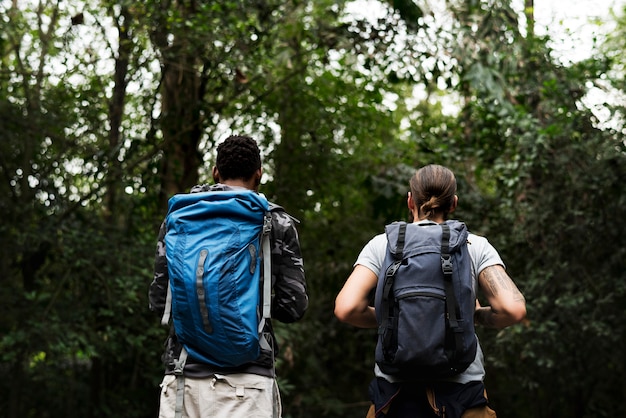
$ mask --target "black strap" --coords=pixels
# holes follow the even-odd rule
[[[441,257],[442,268],[444,276],[444,285],[446,296],[446,303],[447,317],[450,329],[453,334],[455,344],[455,348],[452,352],[453,357],[456,353],[456,350],[462,348],[462,343],[463,331],[457,321],[461,319],[460,310],[457,302],[452,279],[453,271],[452,259],[449,251],[450,227],[445,222],[441,224],[442,230]]]
[[[393,334],[390,330],[395,327],[394,308],[394,304],[389,304],[389,297],[395,280],[395,276],[402,262],[405,242],[407,223],[401,222],[398,229],[398,237],[396,243],[396,247],[393,253],[394,262],[388,268],[385,274],[385,280],[383,284],[381,303],[381,322],[378,331],[379,335],[384,335],[383,346],[383,350],[387,351],[392,349],[391,339]]]
[[[407,224],[408,223],[402,222],[399,225],[398,235],[396,247],[394,254],[394,259],[397,261],[402,261],[405,243]]]

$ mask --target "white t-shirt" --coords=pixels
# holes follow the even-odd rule
[[[504,263],[495,248],[490,244],[486,238],[470,233],[468,237],[468,250],[471,260],[471,272],[475,289],[477,278],[481,271],[489,266],[500,265],[504,267]],[[370,240],[362,250],[357,259],[354,265],[361,265],[366,267],[378,276],[380,271],[383,267],[387,245],[387,239],[385,233],[376,236]],[[452,378],[445,380],[464,384],[473,381],[483,381],[485,374],[483,356],[482,350],[479,342],[476,356],[474,362],[462,373]],[[385,374],[375,364],[375,375],[384,378],[389,381],[394,382],[398,380],[393,377]],[[425,221],[416,222],[421,225],[438,225],[431,221],[425,220]]]

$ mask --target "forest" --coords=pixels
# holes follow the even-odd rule
[[[163,367],[160,361],[167,330],[148,308],[148,286],[152,280],[157,231],[167,211],[168,197],[210,181],[216,146],[230,134],[252,135],[261,145],[264,169],[261,191],[297,218],[311,304],[304,318],[295,324],[274,323],[281,350],[276,364],[285,418],[364,417],[368,409],[367,384],[373,375],[375,330],[358,329],[339,322],[333,315],[334,301],[363,245],[392,221],[407,219],[408,180],[416,168],[431,163],[443,164],[456,172],[460,208],[453,214],[497,247],[510,275],[526,297],[528,314],[524,322],[500,331],[477,328],[485,356],[489,400],[500,418],[626,417],[626,50],[626,11],[623,4],[605,19],[589,18],[590,36],[567,30],[560,39],[537,22],[535,8],[542,0],[460,0],[436,1],[398,0],[223,0],[219,2],[196,0],[1,0],[0,5],[0,355],[0,415],[10,418],[44,417],[156,417]],[[577,49],[590,44],[590,53],[574,60],[556,52],[566,39]]]

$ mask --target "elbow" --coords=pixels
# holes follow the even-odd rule
[[[292,323],[301,320],[304,316],[308,308],[308,296],[304,293],[296,297],[294,296],[292,300],[285,299],[281,299],[282,303],[276,303],[277,299],[274,299],[274,304],[272,307],[272,317],[282,323]]]
[[[506,326],[514,325],[523,321],[526,317],[526,312],[527,314],[525,303],[520,303],[515,306],[508,309],[506,312],[508,319]]]
[[[337,300],[335,304],[334,313],[335,316],[339,321],[350,324],[354,324],[356,320],[358,320],[360,316],[360,307],[352,305],[347,303],[343,303],[341,300]]]
[[[526,303],[524,297],[520,295],[519,299],[518,297],[515,302],[510,309],[512,318],[516,323],[522,322],[526,317],[527,312],[526,307]]]
[[[335,306],[334,310],[334,314],[337,319],[342,322],[348,322],[350,316],[350,312],[349,310],[344,308],[336,303]]]
[[[513,317],[516,323],[522,322],[526,317],[527,312],[525,304],[520,304],[520,305],[513,313]]]
[[[525,303],[521,302],[508,305],[508,306],[491,306],[477,310],[477,313],[483,311],[483,309],[487,309],[488,314],[483,320],[482,324],[491,328],[502,329],[514,325],[523,321],[526,316],[526,310]]]
[[[335,298],[334,310],[334,314],[337,319],[342,322],[347,322],[350,315],[351,309],[350,305],[346,302],[342,292]]]
[[[511,316],[511,321],[515,324],[517,324],[523,321],[526,316],[526,307],[522,307],[524,308],[517,309],[510,314]]]

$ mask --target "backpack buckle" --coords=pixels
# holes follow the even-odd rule
[[[389,267],[386,272],[386,277],[389,278],[393,278],[400,267],[401,263],[401,260],[397,260],[390,266]]]
[[[264,217],[263,230],[263,234],[269,234],[271,230],[271,216],[268,212]]]
[[[182,376],[186,362],[188,354],[187,350],[183,346],[180,353],[178,360],[174,360],[174,374],[177,376]]]
[[[446,255],[441,255],[441,262],[442,268],[444,275],[451,275],[453,270],[451,256],[448,254],[444,254]]]

